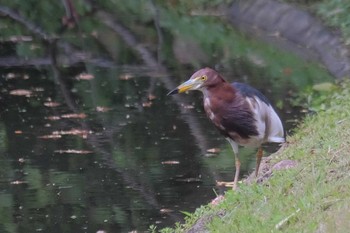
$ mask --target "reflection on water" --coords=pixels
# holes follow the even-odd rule
[[[26,229],[30,232],[40,231],[51,232],[72,232],[84,230],[91,232],[105,230],[109,232],[137,230],[146,230],[150,224],[166,226],[183,219],[183,215],[178,211],[191,211],[215,197],[214,188],[219,194],[225,190],[215,187],[215,180],[230,180],[233,176],[234,163],[231,149],[206,118],[201,106],[200,95],[186,96],[187,102],[176,105],[173,99],[166,96],[167,91],[158,79],[134,73],[125,78],[127,74],[119,72],[118,69],[100,69],[89,75],[81,74],[79,69],[66,77],[61,76],[60,86],[54,85],[53,79],[48,71],[26,70],[9,70],[1,72],[4,79],[1,89],[1,180],[0,209],[6,222],[3,226],[9,231]],[[254,150],[242,150],[243,165],[243,172],[251,171],[255,163]],[[211,157],[207,149],[220,153]]]

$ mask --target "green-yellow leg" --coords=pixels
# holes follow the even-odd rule
[[[259,169],[262,157],[263,157],[263,152],[262,147],[259,147],[258,151],[257,152],[257,157],[256,164],[255,175],[258,176]]]
[[[238,157],[239,156],[235,156],[235,166],[236,170],[235,173],[234,180],[233,184],[232,189],[235,190],[237,189],[238,179],[239,179],[240,169],[241,163]]]
[[[232,182],[226,182],[218,181],[216,182],[218,186],[232,187],[234,191],[235,189],[236,191],[237,187],[240,171],[241,162],[240,162],[238,154],[238,144],[230,138],[226,138],[230,144],[233,150],[235,158],[235,166],[236,170],[235,172],[234,181]]]
[[[232,187],[233,190],[236,190],[237,188],[238,181],[240,172],[240,169],[241,163],[239,159],[238,155],[235,154],[235,172],[234,181],[232,182],[228,182],[218,181],[216,182],[218,186]]]

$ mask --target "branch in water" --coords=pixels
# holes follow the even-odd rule
[[[4,6],[0,6],[0,15],[3,16],[10,18],[15,21],[19,23],[25,27],[32,33],[38,36],[42,39],[46,40],[50,40],[55,39],[55,38],[45,33],[43,29],[37,25],[36,25],[24,17],[17,13],[13,10],[9,8]]]

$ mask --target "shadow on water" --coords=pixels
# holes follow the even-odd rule
[[[126,7],[123,12],[108,12],[109,4],[94,5],[89,19],[80,19],[79,33],[64,34],[50,40],[50,34],[27,20],[23,24],[19,15],[10,9],[0,6],[0,13],[20,22],[33,34],[41,39],[21,36],[14,40],[5,40],[14,32],[8,29],[8,35],[1,43],[0,73],[2,81],[0,85],[0,158],[1,162],[0,183],[0,231],[5,232],[96,232],[100,230],[110,232],[145,231],[152,223],[163,228],[183,219],[182,211],[191,211],[214,198],[216,193],[223,193],[226,189],[215,187],[215,180],[229,180],[233,178],[234,160],[230,147],[210,123],[203,112],[200,93],[170,97],[166,96],[167,91],[190,76],[196,68],[209,64],[220,71],[228,80],[246,82],[261,90],[276,104],[288,131],[292,128],[301,114],[289,101],[297,91],[316,82],[328,81],[332,78],[319,64],[311,62],[306,65],[299,57],[243,35],[230,26],[210,17],[194,17],[175,11],[167,4],[157,5],[151,1],[152,12],[139,15],[131,14],[131,19],[113,17],[113,13],[127,14],[132,8]],[[255,164],[255,151],[246,149],[241,151],[243,176],[252,171]],[[60,24],[55,31],[65,32]],[[92,36],[83,35],[82,31],[90,32]],[[85,0],[86,6],[93,3]],[[203,38],[203,29],[208,37]],[[277,148],[266,148],[272,152]],[[94,31],[88,30],[94,24]],[[136,4],[133,0],[127,4]]]

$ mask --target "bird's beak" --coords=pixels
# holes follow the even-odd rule
[[[193,88],[197,83],[196,84],[196,79],[190,79],[188,80],[177,87],[173,90],[168,93],[167,95],[171,95],[175,94],[182,93],[188,90],[193,90]]]

